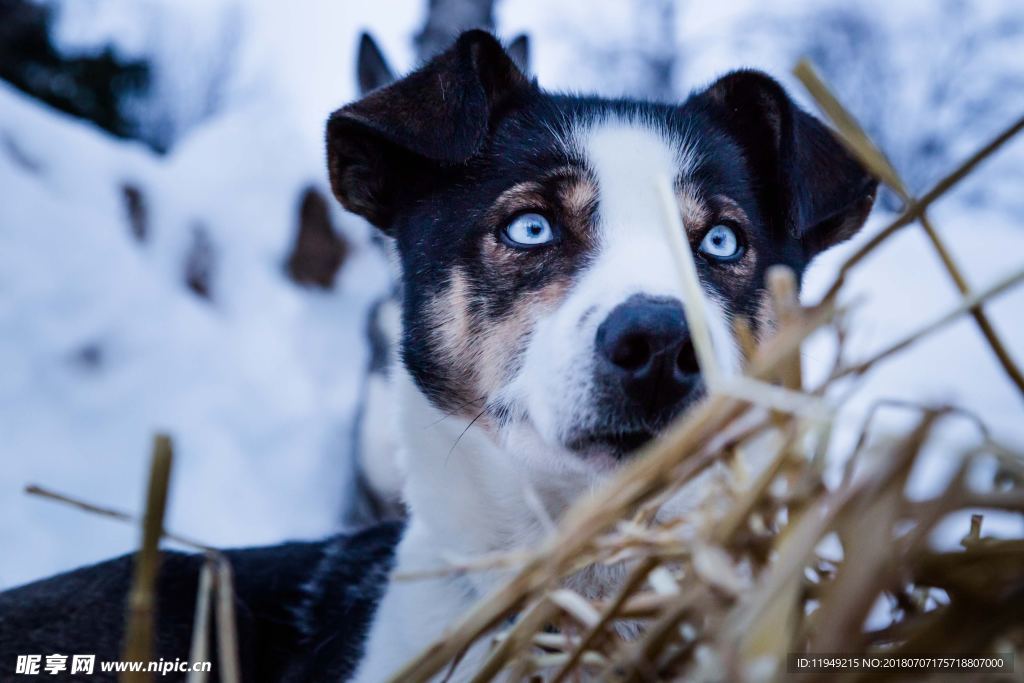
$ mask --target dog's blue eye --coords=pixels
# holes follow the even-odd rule
[[[717,260],[726,261],[733,260],[739,256],[741,248],[738,238],[733,229],[725,225],[720,224],[714,226],[704,237],[699,248],[701,252]]]
[[[504,230],[504,236],[513,246],[530,247],[537,246],[551,242],[554,238],[554,233],[547,219],[536,213],[526,213],[517,217],[508,224]]]

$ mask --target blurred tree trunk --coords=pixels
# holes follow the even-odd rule
[[[675,0],[654,0],[650,9],[652,26],[649,34],[651,39],[644,51],[649,75],[648,93],[650,97],[666,102],[675,100],[675,72],[677,68],[678,53],[675,36],[675,26],[677,9]]]
[[[464,30],[479,28],[494,32],[494,0],[429,0],[426,23],[415,39],[418,56],[421,62],[446,49],[455,37]]]

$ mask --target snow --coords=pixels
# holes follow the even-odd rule
[[[63,3],[57,34],[67,52],[87,51],[110,39],[123,54],[154,59],[157,95],[153,124],[166,126],[176,144],[162,157],[41,106],[0,82],[0,588],[130,550],[137,540],[134,529],[23,495],[20,489],[31,482],[129,511],[140,507],[152,433],[162,429],[175,436],[176,460],[168,528],[213,544],[241,545],[320,535],[335,527],[347,485],[346,438],[364,358],[363,318],[368,302],[385,287],[385,265],[368,243],[369,226],[335,207],[331,218],[354,247],[332,291],[299,288],[285,277],[283,265],[296,225],[299,196],[311,184],[327,195],[321,135],[327,113],[354,95],[354,55],[358,31],[369,28],[399,71],[413,66],[411,36],[422,21],[423,2],[355,3],[206,0]],[[879,397],[956,402],[977,412],[1009,446],[1024,447],[1023,404],[967,318],[869,374],[845,408],[837,436],[837,454],[848,448],[868,406]],[[656,8],[627,14],[619,3],[507,1],[498,5],[499,31],[507,37],[526,30],[533,40],[533,63],[543,85],[626,94],[641,80],[644,59],[587,60],[594,49],[613,56],[643,42]],[[767,10],[747,0],[735,3],[686,3],[676,12],[673,39],[681,51],[673,86],[681,93],[736,65],[765,67],[800,92],[788,74],[798,43],[782,28],[816,15],[820,3],[788,0]],[[852,354],[861,358],[956,305],[956,293],[919,228],[911,225],[852,275],[846,300],[858,302]],[[876,62],[893,65],[887,90],[875,97],[852,72],[840,94],[859,106],[881,98],[885,115],[877,119],[893,140],[917,133],[918,121],[947,127],[955,144],[918,179],[925,185],[1024,108],[1021,96],[1008,93],[971,127],[950,110],[933,120],[923,95],[908,87],[929,43],[929,35],[892,39],[932,3],[885,4]],[[982,287],[1021,264],[1020,186],[1024,141],[1018,140],[933,210],[934,221],[954,249],[973,285]],[[935,445],[935,458],[915,476],[914,493],[923,497],[940,485],[958,448],[974,443],[975,431],[966,422],[951,425]],[[197,230],[203,231],[217,253],[212,302],[199,298],[183,285],[183,262]],[[1024,290],[1006,294],[988,309],[1015,357],[1024,362]],[[887,221],[883,210],[855,240],[823,256],[809,273],[804,296],[814,301],[831,280],[839,262]],[[139,244],[129,232],[119,187],[127,181],[141,188],[148,206],[150,239]],[[995,72],[1014,57],[995,39],[963,67],[973,73]],[[806,350],[809,377],[820,377],[833,352],[827,339],[817,339]],[[908,425],[913,416],[893,409],[878,416],[881,435]],[[1020,519],[991,519],[999,534],[1020,534]],[[960,536],[967,523],[952,520],[942,539]]]
[[[21,494],[24,484],[35,483],[127,511],[140,509],[152,433],[162,429],[175,437],[176,459],[168,527],[213,544],[238,545],[321,535],[336,527],[349,470],[343,462],[358,381],[366,356],[363,334],[366,307],[386,285],[385,263],[367,243],[370,227],[335,208],[333,218],[354,248],[331,293],[301,289],[285,278],[284,263],[296,227],[299,196],[310,183],[329,196],[323,170],[322,129],[328,112],[354,95],[353,53],[358,31],[367,25],[388,44],[408,37],[418,14],[356,18],[338,8],[290,14],[269,4],[249,10],[247,40],[238,45],[237,68],[219,112],[190,128],[168,157],[157,157],[139,145],[111,139],[89,125],[41,107],[0,82],[0,138],[18,154],[0,153],[0,405],[0,547],[0,588],[126,551],[136,542],[135,530]],[[183,287],[183,262],[196,228],[205,232],[217,251],[212,303]],[[125,181],[142,188],[149,214],[149,240],[140,244],[131,237],[119,188]],[[191,22],[216,21],[224,7],[204,8],[190,5]],[[170,34],[155,46],[158,69],[173,63]],[[180,15],[170,29],[185,33],[190,22]],[[130,44],[126,25],[110,24]],[[162,13],[185,12],[165,3]]]

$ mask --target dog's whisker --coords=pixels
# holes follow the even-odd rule
[[[454,442],[445,459],[446,465],[448,460],[461,440],[473,426],[485,413],[487,409],[486,405],[469,423]]]
[[[486,400],[487,396],[482,396],[477,398],[468,400],[458,405],[449,411],[445,412],[442,417],[440,417],[423,428],[426,429],[436,426],[447,419],[455,416],[459,412],[465,408]]]

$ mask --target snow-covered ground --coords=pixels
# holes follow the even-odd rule
[[[21,494],[30,481],[127,510],[139,508],[152,433],[166,429],[178,444],[168,527],[211,543],[236,545],[323,534],[335,525],[346,489],[346,436],[365,355],[362,324],[367,304],[385,285],[384,263],[367,242],[368,226],[334,208],[333,220],[354,248],[331,292],[301,288],[285,277],[283,263],[295,231],[299,197],[309,184],[326,193],[321,136],[326,113],[354,95],[354,52],[359,29],[370,28],[400,70],[412,65],[411,36],[422,20],[424,2],[359,3],[204,0],[100,0],[63,17],[57,31],[66,50],[85,50],[111,39],[122,52],[154,59],[159,106],[150,113],[171,122],[178,141],[164,158],[46,108],[0,82],[0,588],[128,550],[136,541],[135,530]],[[929,3],[904,3],[878,12],[870,43],[851,45],[850,76],[839,89],[895,143],[943,127],[952,143],[922,170],[911,150],[893,150],[895,161],[921,188],[1024,108],[1024,94],[1007,90],[966,126],[956,98],[935,102],[920,94],[938,40],[901,30],[929,11]],[[955,402],[979,412],[1003,441],[1024,448],[1024,403],[997,366],[970,320],[964,320],[869,375],[846,409],[838,442],[847,445],[865,407],[880,396]],[[630,93],[630,69],[610,74],[587,57],[600,48],[626,66],[651,27],[622,3],[550,3],[539,0],[506,0],[498,6],[499,32],[508,37],[525,29],[533,39],[535,72],[550,87]],[[789,0],[768,11],[746,0],[729,3],[679,3],[668,36],[680,50],[671,86],[680,94],[733,66],[754,65],[774,72],[797,90],[787,72],[800,47],[793,28],[819,19],[823,3]],[[1024,263],[1023,140],[1017,140],[934,210],[934,219],[977,287]],[[866,355],[956,304],[955,291],[919,229],[911,227],[853,274],[848,296],[862,297],[852,350]],[[216,254],[212,302],[198,297],[183,285],[183,262],[198,229],[206,235]],[[1024,290],[1005,295],[988,309],[1016,358],[1024,360]],[[994,39],[948,61],[973,74],[1012,72],[1015,53]],[[804,292],[812,301],[832,279],[837,264],[887,218],[880,213],[858,239],[827,254],[812,269]],[[119,189],[126,182],[140,187],[148,203],[149,239],[141,244],[131,235]],[[806,350],[812,376],[830,361],[828,342],[823,339]],[[852,77],[863,62],[890,67],[883,84]],[[980,26],[1012,5],[992,2],[969,14]],[[951,433],[945,451],[972,434],[966,429]],[[908,417],[894,413],[880,424],[903,425]],[[1001,531],[1020,533],[1019,520],[1008,519]],[[922,473],[923,491],[943,468]],[[988,92],[972,80],[970,92]]]
[[[157,157],[140,145],[113,139],[87,124],[44,108],[0,81],[0,315],[0,588],[127,550],[136,542],[135,530],[21,494],[24,484],[34,482],[126,510],[139,509],[153,432],[162,429],[175,436],[177,454],[168,527],[219,544],[266,543],[288,537],[324,534],[336,525],[348,471],[343,462],[358,381],[367,354],[363,344],[365,307],[386,285],[385,263],[367,244],[368,226],[335,208],[333,220],[354,247],[331,292],[301,288],[285,277],[284,263],[297,227],[300,193],[311,184],[327,195],[321,134],[327,112],[354,96],[354,52],[359,29],[370,27],[390,52],[409,59],[408,38],[421,12],[416,2],[392,4],[396,13],[353,13],[332,3],[311,4],[301,12],[280,11],[274,3],[235,9],[244,22],[217,113],[189,130],[167,157]],[[174,79],[196,82],[206,66],[176,52],[214,33],[203,28],[218,23],[229,4],[149,3],[147,14],[131,3],[114,4],[63,29],[72,46],[112,35],[124,49],[156,58],[161,91],[185,95]],[[183,264],[197,229],[205,233],[215,252],[212,302],[198,297],[184,286]],[[119,188],[124,182],[140,187],[147,206],[148,238],[140,244],[131,234]],[[208,42],[189,54],[201,59],[216,54]]]

